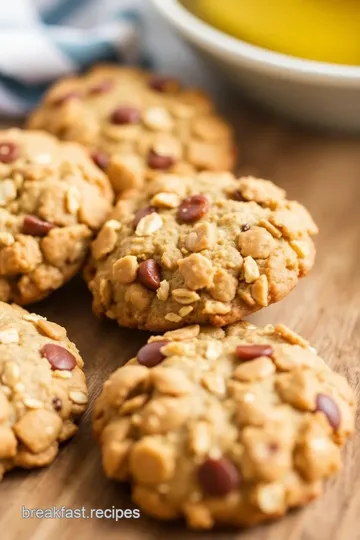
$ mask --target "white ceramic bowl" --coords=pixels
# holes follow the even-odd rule
[[[196,49],[215,64],[240,88],[252,98],[276,111],[303,122],[323,127],[360,131],[360,67],[346,66],[306,60],[289,56],[258,47],[232,37],[203,22],[193,15],[176,0],[151,0],[157,9],[180,34]]]

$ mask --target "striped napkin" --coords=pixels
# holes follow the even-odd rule
[[[49,83],[59,77],[85,69],[95,62],[104,60],[108,61],[135,62],[139,57],[138,34],[139,23],[137,5],[139,0],[2,0],[0,11],[0,115],[19,116],[23,115],[34,106]]]

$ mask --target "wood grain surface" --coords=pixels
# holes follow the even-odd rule
[[[298,199],[312,211],[321,232],[316,240],[318,253],[315,269],[287,299],[251,318],[256,324],[283,322],[297,330],[317,348],[321,356],[336,370],[346,375],[359,395],[360,334],[360,138],[331,137],[290,126],[252,112],[243,115],[235,104],[228,106],[228,112],[237,127],[244,166],[242,170],[272,179],[287,190],[290,197]],[[7,474],[0,487],[0,540],[70,540],[77,539],[165,540],[169,539],[206,540],[354,540],[360,538],[360,446],[359,423],[356,435],[343,451],[343,471],[325,485],[323,496],[303,510],[295,511],[280,521],[242,532],[221,530],[207,533],[187,532],[182,523],[162,524],[142,515],[140,519],[124,519],[118,522],[110,519],[21,519],[22,508],[46,508],[65,505],[72,508],[132,508],[127,487],[107,480],[102,473],[98,450],[90,435],[90,406],[76,437],[64,446],[56,461],[47,469],[29,472],[16,471]],[[147,333],[119,329],[113,322],[99,322],[91,312],[91,297],[79,277],[35,308],[39,313],[67,327],[70,338],[76,342],[83,356],[92,401],[98,393],[105,378],[134,354],[147,338]]]

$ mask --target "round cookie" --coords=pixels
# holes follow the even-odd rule
[[[247,177],[237,179],[229,173],[203,172],[189,177],[180,177],[166,174],[152,181],[141,192],[127,191],[118,202],[110,220],[106,222],[92,246],[93,259],[85,274],[94,297],[93,306],[95,312],[117,320],[120,325],[158,331],[172,329],[190,324],[208,324],[219,326],[236,322],[246,315],[281,299],[295,287],[299,278],[307,273],[313,266],[315,251],[311,236],[317,232],[317,228],[305,208],[296,202],[287,200],[284,191],[268,181]]]
[[[102,171],[92,163],[84,149],[76,143],[59,142],[55,137],[44,132],[11,129],[0,131],[0,301],[13,302],[23,305],[40,300],[61,286],[77,272],[84,262],[94,232],[100,228],[112,208],[113,193],[110,184]]]
[[[33,113],[29,121],[29,127],[48,130],[62,139],[78,141],[90,148],[94,161],[105,169],[116,191],[132,188],[140,188],[145,180],[150,180],[160,171],[179,173],[188,173],[198,170],[231,170],[236,160],[232,131],[225,121],[214,112],[214,106],[208,96],[198,90],[182,88],[177,80],[155,75],[136,68],[98,65],[85,75],[64,79],[53,86],[38,109]]]
[[[151,338],[131,361],[111,374],[95,404],[93,418],[94,433],[101,447],[103,467],[107,476],[117,480],[131,482],[134,502],[144,511],[160,519],[174,519],[184,516],[190,528],[210,528],[218,524],[245,526],[283,515],[290,508],[303,505],[320,494],[323,480],[335,473],[341,465],[340,447],[354,430],[354,396],[345,379],[331,370],[306,341],[283,325],[259,328],[243,321],[224,329],[189,327]]]
[[[76,421],[85,409],[88,399],[82,360],[76,347],[67,337],[64,328],[22,308],[0,302],[0,479],[6,471],[15,467],[32,468],[46,466],[54,460],[58,452],[59,443],[73,436],[77,430]]]

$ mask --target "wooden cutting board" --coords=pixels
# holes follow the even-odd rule
[[[244,166],[241,170],[272,179],[287,190],[290,197],[298,199],[310,209],[322,232],[317,239],[318,254],[316,268],[287,299],[250,319],[259,324],[283,322],[292,327],[310,341],[333,368],[345,375],[359,395],[360,344],[360,138],[330,137],[287,125],[253,112],[241,113],[235,103],[228,106],[228,114],[237,128]],[[43,509],[61,506],[90,509],[132,508],[128,488],[107,480],[102,473],[98,449],[90,437],[90,409],[82,420],[78,435],[63,448],[56,461],[47,469],[29,472],[16,471],[7,474],[0,487],[0,540],[93,540],[97,539],[146,540],[214,539],[223,540],[353,540],[360,538],[360,441],[359,430],[343,452],[344,466],[342,472],[328,482],[320,499],[303,510],[295,511],[280,521],[244,532],[224,531],[201,533],[187,532],[182,523],[161,524],[142,515],[139,519],[126,519],[116,522],[110,519],[22,519],[22,507]],[[91,299],[80,277],[34,308],[41,314],[67,327],[70,338],[75,341],[83,355],[92,403],[106,377],[134,354],[147,339],[147,333],[120,329],[112,322],[100,322],[91,314]]]

